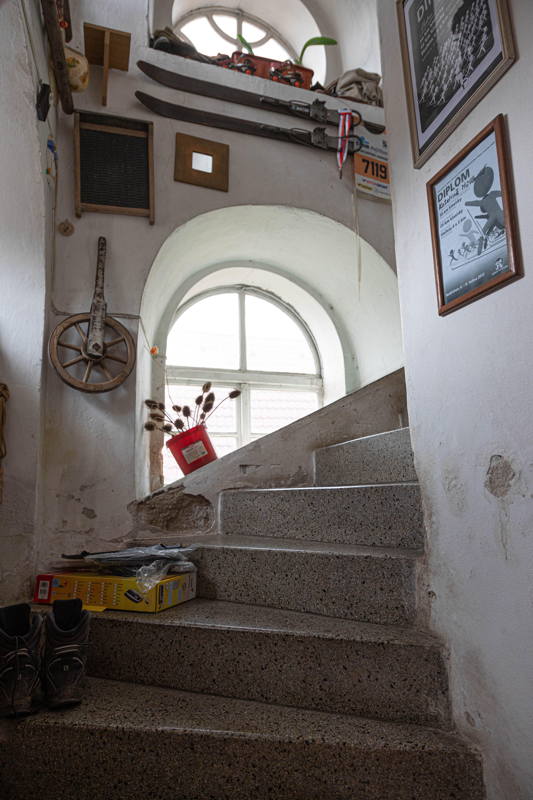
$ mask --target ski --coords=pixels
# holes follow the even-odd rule
[[[140,91],[136,91],[135,96],[142,104],[155,114],[173,119],[242,133],[267,138],[318,148],[324,150],[338,151],[338,137],[327,135],[325,128],[318,127],[312,130],[300,129],[295,128],[289,129],[226,116],[210,112],[198,110],[174,104],[146,94]],[[348,143],[348,153],[354,153],[360,150],[362,143],[359,137],[355,135],[350,135]]]
[[[169,88],[206,97],[217,99],[263,110],[270,110],[289,115],[312,120],[324,124],[338,127],[339,121],[339,114],[337,109],[327,108],[325,102],[317,98],[311,103],[295,100],[288,101],[266,96],[178,74],[145,61],[141,60],[136,63],[142,72],[153,80]],[[379,134],[385,130],[384,126],[363,120],[359,112],[353,111],[355,117],[354,126],[363,125],[369,132]]]

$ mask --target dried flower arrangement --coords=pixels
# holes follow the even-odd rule
[[[172,405],[172,411],[177,415],[174,419],[167,411],[164,403],[149,399],[145,400],[145,404],[149,410],[149,417],[144,426],[145,430],[150,431],[158,430],[169,435],[173,436],[198,425],[205,424],[209,418],[226,399],[234,399],[240,396],[241,392],[237,388],[230,391],[215,407],[216,394],[211,390],[212,384],[208,381],[202,385],[202,393],[197,396],[191,405]]]

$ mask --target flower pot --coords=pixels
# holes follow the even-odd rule
[[[222,65],[227,68],[258,77],[268,79],[272,64],[277,64],[281,66],[281,62],[272,62],[272,60],[267,58],[253,55],[239,51],[235,51],[231,57],[231,61]]]
[[[268,77],[273,81],[287,84],[299,88],[309,89],[310,88],[314,72],[310,69],[294,63],[288,60],[284,62],[273,61],[271,64]]]
[[[180,433],[169,439],[166,444],[184,474],[188,474],[203,466],[208,463],[217,459],[217,455],[209,438],[205,424],[202,423]]]

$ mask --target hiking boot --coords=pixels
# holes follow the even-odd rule
[[[58,708],[80,704],[82,697],[82,683],[85,673],[90,617],[87,611],[82,610],[82,602],[79,598],[71,600],[55,600],[53,607],[45,619],[46,638],[43,669],[43,684],[47,705],[51,708]]]
[[[0,716],[22,716],[35,712],[40,685],[41,640],[42,620],[40,615],[31,613],[30,605],[24,603],[0,609]]]

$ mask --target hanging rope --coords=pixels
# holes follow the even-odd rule
[[[339,177],[342,178],[342,172],[343,166],[347,158],[349,150],[350,133],[352,128],[353,120],[353,115],[351,110],[347,109],[342,109],[338,111],[339,117],[338,138],[337,157],[337,161],[339,172]]]
[[[355,166],[352,160],[352,174],[351,178],[352,182],[352,203],[353,225],[353,229],[355,237],[355,246],[354,250],[357,281],[357,295],[360,300],[362,275],[362,260],[361,243],[360,228],[358,206],[358,191],[356,181]]]
[[[6,457],[7,452],[4,435],[7,410],[7,401],[9,398],[9,391],[6,384],[0,383],[0,503],[2,502],[3,488],[3,477],[2,460]]]
[[[6,419],[6,413],[7,401],[9,398],[9,391],[6,384],[0,383],[0,460],[1,462],[7,453],[4,436],[4,431]]]

